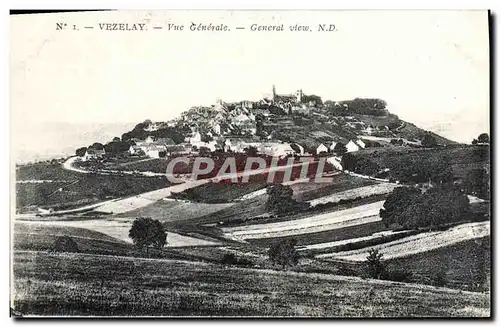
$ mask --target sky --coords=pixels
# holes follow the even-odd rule
[[[292,93],[301,88],[306,94],[318,94],[325,100],[345,100],[357,97],[384,98],[390,111],[401,118],[437,132],[454,140],[468,143],[480,133],[489,131],[489,66],[487,11],[367,11],[138,11],[76,13],[11,16],[10,90],[12,134],[16,144],[36,143],[36,138],[23,137],[17,126],[28,128],[56,122],[77,124],[134,123],[147,119],[168,120],[195,105],[211,105],[219,98],[225,101],[258,100],[275,85],[278,93]],[[98,23],[147,23],[150,28],[146,32],[100,31]],[[230,32],[188,32],[190,23],[211,23],[229,25]],[[284,24],[284,32],[253,32],[249,30],[251,24]],[[152,30],[151,25],[164,26],[169,23],[185,24],[185,31]],[[285,29],[294,24],[311,26],[312,32],[290,32]],[[77,25],[81,30],[55,30],[57,21]],[[319,23],[336,25],[336,32],[316,32]],[[246,30],[236,30],[235,26],[244,26]],[[95,29],[83,29],[90,25]]]

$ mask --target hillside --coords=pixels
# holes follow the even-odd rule
[[[416,149],[404,147],[367,149],[353,153],[344,156],[343,161],[344,168],[359,174],[372,176],[381,171],[386,171],[385,178],[390,178],[404,182],[427,182],[430,178],[433,182],[453,180],[471,189],[469,194],[473,193],[481,184],[485,187],[489,184],[489,179],[491,166],[490,157],[490,147],[483,145],[456,145],[429,149]],[[484,189],[480,197],[489,198],[489,191]],[[474,184],[467,186],[468,182]]]
[[[289,103],[259,101],[255,102],[244,101],[201,107],[194,107],[182,113],[178,118],[165,122],[152,122],[148,120],[138,124],[130,131],[121,136],[121,142],[130,142],[134,140],[144,140],[149,136],[158,139],[167,139],[172,143],[180,145],[191,142],[191,138],[199,138],[194,142],[208,146],[222,147],[215,142],[220,138],[246,142],[275,141],[301,144],[309,153],[314,153],[319,145],[334,142],[347,143],[358,138],[366,139],[369,146],[386,146],[391,139],[402,139],[416,147],[420,146],[422,139],[427,135],[433,136],[439,145],[448,145],[456,143],[434,133],[426,131],[409,122],[405,122],[385,109],[385,101],[377,99],[357,99],[341,102],[325,101],[324,104],[318,96],[319,101],[306,103],[289,102]]]
[[[99,316],[126,315],[167,316],[267,316],[358,317],[488,317],[490,313],[488,295],[434,287],[311,273],[301,273],[226,267],[205,263],[75,254],[56,255],[44,253],[16,252],[14,258],[15,285],[17,290],[14,300],[14,308],[25,315],[58,315]]]

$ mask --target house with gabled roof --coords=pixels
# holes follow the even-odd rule
[[[316,152],[318,154],[319,154],[323,152],[328,152],[328,147],[327,147],[322,143],[317,147]]]
[[[346,147],[348,152],[355,152],[359,150],[360,150],[360,146],[353,141],[351,140],[347,143]]]
[[[86,151],[83,157],[82,156],[82,161],[95,160],[102,159],[105,153],[104,149],[100,149],[98,150],[91,147],[89,147]]]
[[[356,140],[356,143],[359,147],[364,149],[366,146],[366,145],[361,139],[357,139],[359,140]]]

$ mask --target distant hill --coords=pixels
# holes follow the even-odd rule
[[[111,140],[114,136],[119,136],[125,131],[133,127],[133,124],[113,123],[69,123],[56,122],[52,123],[41,123],[37,124],[27,123],[27,125],[17,131],[13,128],[12,133],[12,156],[16,163],[24,163],[70,156],[75,154],[76,148],[83,146],[89,145],[95,142],[105,142]]]

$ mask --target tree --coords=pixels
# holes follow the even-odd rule
[[[448,186],[438,186],[428,189],[425,193],[415,188],[396,188],[388,197],[383,207],[380,211],[380,215],[385,225],[390,226],[394,224],[398,227],[402,227],[408,229],[413,229],[442,226],[443,225],[468,220],[472,214],[470,204],[468,198],[459,188]]]
[[[404,145],[404,141],[401,139],[391,139],[390,144],[395,145],[403,146]]]
[[[447,283],[447,275],[445,270],[443,269],[440,270],[433,274],[433,276],[431,277],[433,285],[440,287],[444,287]]]
[[[490,199],[490,178],[488,170],[485,168],[475,168],[470,171],[466,176],[464,185],[465,187],[465,191],[469,194],[476,196],[483,199]]]
[[[365,115],[383,116],[387,115],[386,105],[387,105],[385,101],[380,99],[362,98],[356,98],[353,100],[344,101],[340,102],[341,107],[348,109],[344,111],[351,113]]]
[[[478,136],[477,141],[479,143],[486,143],[486,144],[490,143],[489,135],[487,133],[483,133]]]
[[[104,146],[104,148],[106,153],[110,153],[115,154],[122,152],[127,152],[131,145],[126,142],[118,141],[113,141],[108,143]]]
[[[376,249],[370,249],[366,260],[367,267],[367,271],[370,277],[373,278],[380,279],[384,273],[385,271],[385,266],[383,262],[382,263],[383,254],[381,253]]]
[[[52,246],[52,251],[57,252],[71,252],[75,253],[80,251],[78,245],[71,237],[64,235],[65,236],[61,236],[57,237],[57,238]]]
[[[316,95],[303,95],[302,98],[301,102],[304,103],[308,103],[311,101],[315,103],[317,105],[322,105],[323,103],[322,99],[320,96]]]
[[[207,143],[213,141],[213,137],[211,135],[207,134],[203,134],[201,137],[201,141]]]
[[[273,264],[280,265],[284,269],[288,266],[296,265],[298,262],[299,256],[297,251],[295,247],[297,243],[297,239],[286,239],[282,240],[279,240],[273,243],[270,247],[268,251],[268,255],[270,260]]]
[[[422,146],[425,147],[433,147],[437,146],[437,142],[435,138],[430,134],[426,134],[423,138],[421,142]]]
[[[388,195],[385,202],[383,206],[380,210],[380,216],[384,224],[388,227],[394,224],[400,225],[401,223],[399,219],[402,212],[422,193],[419,189],[411,187],[397,187]]]
[[[155,220],[151,218],[136,218],[129,232],[129,237],[132,238],[134,245],[141,249],[146,248],[146,252],[150,246],[157,249],[162,249],[166,243],[167,235],[162,224],[159,220]]]
[[[268,201],[267,199],[266,206],[267,210],[276,212],[278,213],[282,213],[290,211],[297,207],[297,202],[292,198],[293,194],[293,190],[290,186],[286,186],[281,184],[274,184],[267,187]]]
[[[257,148],[253,146],[249,146],[249,147],[244,148],[244,151],[247,156],[252,157],[256,157],[258,154],[258,150]]]
[[[85,154],[87,150],[87,147],[83,147],[76,149],[75,154],[80,157],[83,157]]]
[[[347,153],[342,156],[341,164],[344,169],[357,173],[365,175],[374,175],[378,173],[381,169],[381,168],[376,162],[372,161],[369,157],[362,155],[355,155],[351,153]]]
[[[338,142],[335,146],[333,151],[336,155],[341,156],[342,156],[347,153],[347,150],[346,145],[340,142]]]
[[[95,150],[103,150],[104,148],[103,144],[99,143],[100,142],[97,142],[93,143],[90,147],[94,149]]]
[[[210,156],[211,152],[210,148],[204,146],[200,146],[199,150],[198,150],[200,158],[201,157],[206,157]]]
[[[216,141],[216,148],[220,150],[221,152],[225,152],[225,139],[221,137],[219,137]]]

